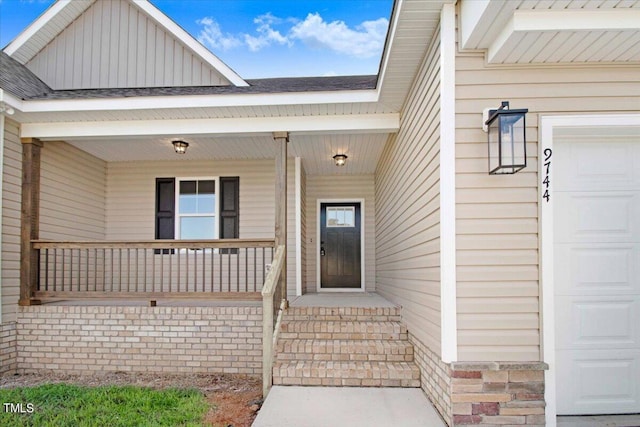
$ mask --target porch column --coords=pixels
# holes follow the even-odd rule
[[[39,239],[39,213],[40,191],[40,175],[41,141],[35,138],[22,138],[22,190],[21,213],[21,252],[20,275],[20,295],[19,304],[24,306],[38,304],[40,302],[33,299],[38,279],[38,262],[37,251],[32,249],[31,240]]]
[[[275,163],[276,172],[275,189],[275,242],[276,248],[282,244],[286,248],[287,240],[287,144],[289,141],[289,132],[274,132],[273,137],[275,141],[276,148]],[[287,276],[286,249],[285,251],[285,256],[283,260],[281,278],[282,282],[283,298],[288,301],[287,294]]]

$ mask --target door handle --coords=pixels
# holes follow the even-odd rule
[[[326,254],[325,250],[322,246],[320,252],[321,257],[322,256],[325,256]]]

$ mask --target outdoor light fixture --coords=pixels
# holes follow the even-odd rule
[[[174,147],[176,153],[181,154],[185,154],[188,146],[190,145],[187,142],[179,140],[175,140],[177,141],[172,141],[172,143]]]
[[[509,110],[509,101],[503,101],[497,110],[490,109],[485,111],[483,131],[488,132],[488,150],[489,174],[513,174],[521,170],[526,167],[526,148],[525,125],[525,116],[529,109],[519,109]]]
[[[337,154],[333,156],[333,158],[335,161],[336,166],[344,166],[348,157],[347,155],[343,154]]]

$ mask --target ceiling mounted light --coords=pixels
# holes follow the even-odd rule
[[[172,141],[172,143],[174,147],[176,153],[181,154],[185,154],[188,146],[190,145],[187,142],[179,140],[175,140],[177,141]]]
[[[333,156],[336,166],[344,166],[348,157],[347,155],[343,154],[337,154]]]

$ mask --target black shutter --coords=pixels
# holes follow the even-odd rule
[[[155,239],[175,239],[175,178],[156,178],[156,193],[155,216]]]
[[[220,177],[220,223],[219,238],[224,239],[239,238],[239,177]],[[222,253],[238,254],[238,249],[232,249]]]

